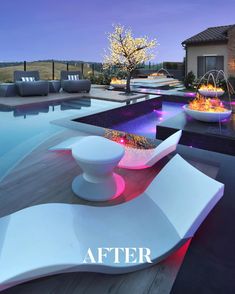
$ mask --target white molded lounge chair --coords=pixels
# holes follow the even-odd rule
[[[152,149],[146,149],[148,150],[132,148],[124,146],[125,148],[125,152],[124,156],[119,163],[118,166],[122,168],[131,169],[141,169],[148,168],[152,166],[160,160],[171,153],[176,150],[177,146],[182,134],[182,130],[179,130],[159,144],[156,148]],[[83,137],[81,136],[79,137],[73,137],[55,146],[50,148],[51,151],[66,150],[71,150],[75,145],[79,143],[79,140]]]
[[[177,131],[177,132],[170,136],[159,144],[156,148],[152,149],[139,149],[127,147],[125,147],[125,152],[124,156],[119,163],[118,166],[122,168],[131,169],[143,169],[151,167],[163,158],[176,150],[177,146],[182,134],[182,130]]]
[[[193,167],[178,155],[177,155],[167,163],[143,194],[133,200],[116,206],[98,207],[82,205],[62,204],[44,204],[27,208],[0,219],[0,291],[17,284],[40,277],[64,272],[85,271],[97,272],[114,274],[130,272],[149,266],[149,263],[135,263],[131,264],[125,263],[123,258],[120,258],[120,263],[114,263],[113,256],[107,255],[103,264],[87,263],[83,262],[90,247],[97,261],[97,248],[112,247],[120,247],[149,248],[151,252],[151,260],[156,263],[163,259],[193,236],[195,232],[215,205],[223,195],[224,185],[210,178]]]

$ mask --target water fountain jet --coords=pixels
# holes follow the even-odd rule
[[[197,86],[197,91],[196,98],[187,105],[184,105],[184,111],[191,117],[200,121],[211,122],[220,122],[230,117],[232,112],[231,107],[231,95],[234,91],[225,74],[222,70],[211,70],[206,73],[200,80]],[[219,98],[226,92],[219,86],[221,81],[220,82],[221,76],[226,84],[226,91],[228,95],[229,101],[229,105],[230,109],[224,106],[224,104]]]

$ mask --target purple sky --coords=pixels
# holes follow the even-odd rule
[[[1,2],[0,33],[0,61],[13,61],[47,59],[72,59],[88,61],[102,61],[103,52],[107,45],[106,33],[112,30],[112,24],[119,23],[132,28],[134,35],[139,36],[146,35],[157,39],[160,44],[157,48],[155,62],[168,61],[182,61],[184,54],[181,44],[183,40],[210,26],[225,25],[235,23],[234,11],[235,5],[234,0],[199,0],[195,1],[187,0],[160,0],[119,0],[114,1],[108,0],[26,0],[8,0]]]

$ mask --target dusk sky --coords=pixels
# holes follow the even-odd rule
[[[107,45],[107,38],[106,33],[112,31],[112,24],[122,24],[132,29],[135,37],[147,35],[151,38],[157,38],[159,45],[156,50],[156,57],[154,62],[171,61],[182,61],[184,54],[181,43],[185,39],[211,26],[235,24],[235,0],[199,0],[195,1],[185,0],[169,0],[165,1],[151,0],[119,0],[113,1],[109,0],[40,0],[36,1],[28,0],[6,0],[1,2],[0,35],[0,61],[17,61],[26,60],[53,59],[93,61],[102,61],[103,52]]]

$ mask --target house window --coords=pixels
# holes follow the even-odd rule
[[[198,77],[200,77],[204,75],[207,72],[211,70],[224,70],[224,56],[198,56],[197,59],[197,66],[198,64],[197,73]]]
[[[206,73],[208,71],[217,69],[216,67],[217,57],[215,56],[206,56],[205,59],[205,69]]]

